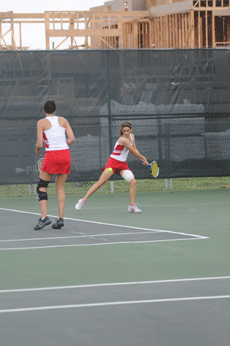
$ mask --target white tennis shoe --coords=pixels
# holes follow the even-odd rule
[[[77,210],[81,210],[83,206],[85,203],[82,198],[81,200],[80,198],[80,201],[79,199],[76,205],[75,206],[76,211]]]
[[[129,205],[128,208],[128,212],[135,213],[142,213],[142,209],[141,211],[136,205]]]

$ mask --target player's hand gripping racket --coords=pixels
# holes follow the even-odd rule
[[[40,158],[37,162],[37,171],[40,172],[41,171],[41,167],[43,162],[43,158]]]
[[[149,165],[148,167],[150,168],[150,171],[153,177],[156,178],[158,177],[159,173],[159,167],[156,161],[152,161]]]

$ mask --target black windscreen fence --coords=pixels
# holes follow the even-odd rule
[[[132,122],[137,148],[149,161],[158,160],[160,167],[160,178],[219,176],[230,176],[230,121],[228,112],[230,103],[230,51],[226,49],[186,50],[154,50],[27,51],[0,51],[0,184],[31,184],[37,182],[36,163],[39,157],[35,154],[36,134],[36,122],[44,116],[43,105],[48,100],[54,100],[57,105],[57,115],[66,117],[73,129],[76,139],[70,148],[72,159],[71,173],[68,177],[68,181],[93,181],[98,179],[118,137],[121,122],[127,120]],[[137,179],[150,179],[149,171],[141,164],[140,160],[129,154],[128,164]]]

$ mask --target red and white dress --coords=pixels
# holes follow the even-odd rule
[[[111,154],[109,159],[106,164],[105,168],[112,168],[114,173],[121,174],[119,173],[123,170],[130,170],[126,162],[128,157],[129,151],[129,149],[125,147],[120,145],[118,142],[119,139],[118,139]],[[130,134],[131,145],[133,145],[133,139],[131,135]]]
[[[66,140],[65,128],[59,125],[58,116],[50,116],[45,119],[49,120],[52,126],[51,128],[43,132],[43,138],[45,142],[45,154],[43,162],[41,168],[41,170],[50,174],[70,174],[71,160],[70,152],[69,147]]]

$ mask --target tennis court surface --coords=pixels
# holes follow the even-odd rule
[[[74,206],[79,196],[67,196],[65,214],[65,227],[61,230],[54,230],[50,225],[40,231],[33,231],[39,216],[39,206],[36,198],[0,198],[0,254],[1,258],[0,305],[0,345],[72,345],[140,345],[179,346],[183,345],[216,346],[225,346],[229,344],[230,296],[230,260],[229,245],[230,241],[229,220],[230,194],[228,189],[216,190],[137,193],[137,204],[143,211],[141,215],[127,213],[129,194],[93,195],[80,212],[75,211]],[[48,213],[53,222],[57,214],[57,203],[55,197],[49,197]]]

